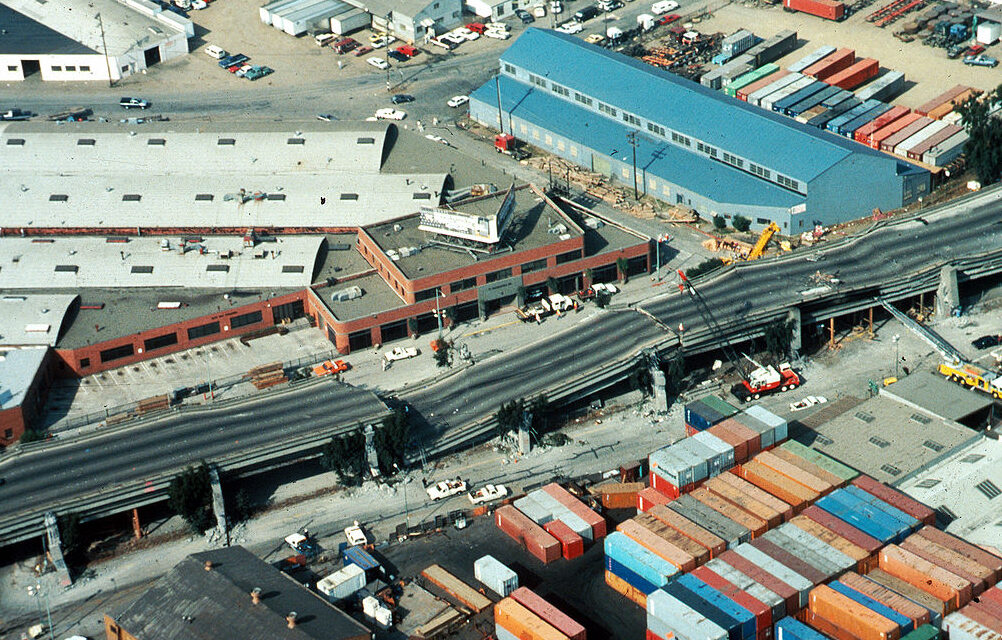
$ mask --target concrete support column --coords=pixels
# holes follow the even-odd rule
[[[517,445],[519,454],[524,455],[531,451],[531,432],[530,432],[533,416],[532,411],[524,411],[522,422],[517,433]]]
[[[378,469],[378,456],[374,444],[374,425],[366,425],[363,431],[363,433],[365,440],[365,450],[367,463],[370,469]]]
[[[61,546],[61,538],[58,525],[58,520],[55,512],[50,511],[45,513],[44,518],[46,530],[46,535],[47,549],[57,572],[59,580],[61,586],[69,586],[72,582],[63,554]]]
[[[227,545],[229,544],[228,536],[227,519],[225,512],[225,507],[224,496],[221,485],[218,469],[214,464],[209,467],[210,482],[213,498],[213,510],[216,517],[217,525],[217,529]]]
[[[801,312],[798,307],[791,307],[787,313],[787,321],[792,323],[792,332],[790,346],[790,351],[794,353],[799,353],[802,349],[802,321]]]
[[[134,534],[135,539],[141,539],[143,534],[140,520],[137,507],[132,510],[132,522]]]
[[[952,313],[954,309],[960,306],[960,302],[958,276],[956,267],[950,266],[944,266],[940,273],[940,280],[936,295],[936,301],[935,312],[938,317],[949,317]]]

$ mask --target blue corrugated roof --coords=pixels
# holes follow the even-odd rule
[[[873,150],[740,101],[624,55],[591,45],[576,37],[554,31],[529,28],[500,56],[502,60],[617,107],[697,138],[801,181],[811,180],[851,153],[861,153],[894,161]]]
[[[760,206],[788,208],[804,202],[806,197],[698,154],[686,151],[665,141],[657,141],[642,132],[637,137],[637,163],[638,173],[663,179],[721,204],[753,203]],[[531,86],[505,76],[499,76],[503,110],[518,118],[539,124],[541,128],[627,163],[633,162],[626,135],[636,129],[560,99],[546,91],[534,90]],[[496,109],[497,99],[495,85],[492,80],[471,93],[471,100],[478,100]]]

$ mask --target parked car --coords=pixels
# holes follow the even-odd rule
[[[827,398],[820,396],[808,396],[801,400],[790,404],[790,410],[794,412],[804,410],[813,406],[827,403]]]
[[[510,34],[506,31],[489,29],[485,31],[485,37],[496,39],[505,40],[510,38]]]
[[[333,375],[349,371],[350,365],[343,360],[334,360],[336,361],[327,360],[313,367],[313,376],[320,377],[328,375]]]
[[[373,51],[373,48],[369,46],[362,46],[358,48],[353,52],[353,56],[359,57]]]
[[[417,56],[420,52],[420,50],[410,45],[402,45],[394,50],[410,58]]]
[[[550,0],[550,10],[552,14],[557,15],[563,12],[563,5],[561,0]]]
[[[448,32],[441,35],[438,39],[444,40],[454,45],[458,45],[467,41],[463,36],[453,32]]]
[[[606,12],[610,12],[623,7],[625,5],[619,0],[599,0],[598,6],[602,10]]]
[[[362,546],[368,544],[368,539],[357,519],[353,524],[344,530],[349,546]]]
[[[397,40],[392,36],[379,34],[374,36],[370,37],[370,43],[374,49],[378,49],[389,45]]]
[[[426,491],[431,499],[435,501],[465,492],[467,488],[466,482],[459,478],[454,479],[456,480],[442,481],[426,487]]]
[[[249,57],[241,53],[237,53],[223,58],[218,61],[218,65],[222,68],[226,69],[236,64],[242,64],[248,61]]]
[[[530,24],[534,22],[535,18],[528,12],[522,9],[517,9],[515,12],[516,16],[521,20],[523,24]]]
[[[246,72],[244,77],[252,81],[256,80],[271,74],[275,71],[267,66],[258,66],[254,65],[250,70]]]
[[[452,42],[445,40],[441,37],[433,37],[428,40],[428,43],[437,46],[446,50],[450,51],[454,48],[454,44]]]
[[[243,77],[249,71],[254,67],[249,64],[243,64],[235,71],[235,75],[239,77]]]
[[[396,347],[391,350],[384,353],[384,357],[387,361],[391,361],[407,359],[419,355],[419,351],[414,347]],[[383,109],[382,111],[392,112],[392,109]],[[377,118],[379,118],[379,113],[377,110]]]
[[[662,14],[677,10],[680,6],[678,2],[674,0],[663,0],[656,2],[652,5],[652,13],[657,14]]]
[[[328,32],[325,33],[319,33],[314,35],[314,40],[318,47],[322,47],[326,46],[337,39],[338,35]]]
[[[34,115],[32,112],[19,109],[10,109],[0,114],[0,121],[12,121],[29,120]]]
[[[228,56],[228,54],[225,50],[218,46],[214,45],[209,45],[203,50],[206,54],[218,60],[219,60]]]
[[[667,25],[677,21],[681,19],[681,16],[677,14],[668,14],[663,16],[658,19],[658,24],[663,25]]]
[[[339,54],[343,54],[359,47],[361,44],[352,38],[345,38],[330,46]]]
[[[579,21],[572,20],[557,26],[555,30],[558,31],[569,34],[575,34],[579,33],[583,30],[583,26]]]
[[[144,110],[148,108],[150,104],[147,100],[134,97],[121,97],[119,103],[120,106],[126,109],[138,108]]]
[[[469,97],[466,95],[459,95],[455,96],[448,100],[447,105],[452,108],[456,108],[461,106],[469,102]]]
[[[413,102],[415,98],[409,94],[395,94],[390,98],[391,103],[396,104],[402,104],[406,103]]]
[[[972,341],[972,346],[977,349],[985,349],[991,347],[999,346],[1002,342],[1002,336],[998,335],[984,335]]]
[[[406,55],[396,50],[392,50],[387,52],[387,56],[399,62],[407,62],[410,58]]]
[[[192,9],[199,10],[206,9],[208,5],[206,0],[192,0]]]
[[[508,495],[508,491],[505,485],[501,484],[496,485],[492,484],[487,484],[483,487],[475,492],[468,493],[468,497],[473,505],[483,504],[488,502],[506,497]]]
[[[483,34],[486,29],[486,25],[484,23],[476,22],[465,24],[465,28],[477,33]]]
[[[453,29],[453,33],[467,41],[473,41],[480,38],[480,34],[464,27],[461,27],[454,30]]]
[[[386,70],[389,66],[386,60],[382,58],[374,56],[367,58],[366,62],[371,65],[381,70]]]
[[[336,116],[332,114],[317,114],[316,119],[327,122],[332,122],[338,120]]]
[[[963,60],[965,65],[973,66],[994,67],[998,65],[998,60],[995,58],[981,54],[976,56],[965,56]]]
[[[602,12],[594,5],[589,5],[579,10],[574,14],[573,19],[578,22],[582,23],[597,16]]]
[[[605,40],[605,36],[595,33],[597,34],[591,34],[584,39],[588,43],[597,45],[602,44]]]
[[[452,146],[447,140],[440,136],[432,134],[425,134],[425,138],[433,141],[438,142],[447,146]]]

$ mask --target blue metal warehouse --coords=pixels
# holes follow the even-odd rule
[[[924,169],[840,137],[753,106],[618,53],[587,44],[574,36],[530,27],[500,58],[500,74],[470,95],[471,118],[496,130],[501,106],[504,131],[584,167],[609,176],[630,187],[634,182],[634,164],[628,134],[636,132],[636,178],[641,191],[669,203],[688,206],[703,215],[746,216],[759,229],[774,220],[786,234],[797,234],[818,224],[828,225],[867,216],[874,208],[895,209],[928,193],[931,176]]]

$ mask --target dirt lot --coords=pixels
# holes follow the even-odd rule
[[[994,88],[1002,78],[996,69],[966,66],[960,59],[951,60],[946,57],[945,50],[924,45],[918,40],[905,44],[892,36],[908,16],[883,29],[865,21],[865,16],[887,3],[879,1],[842,22],[832,22],[806,14],[786,12],[781,6],[756,7],[733,3],[715,12],[712,17],[693,26],[698,31],[731,33],[741,28],[748,28],[761,37],[767,38],[785,29],[796,30],[801,45],[792,53],[776,62],[783,68],[823,45],[854,48],[858,58],[866,57],[878,59],[882,69],[903,71],[906,77],[906,90],[893,103],[914,108],[957,84],[988,90]],[[997,56],[999,45],[988,49],[988,55]]]

